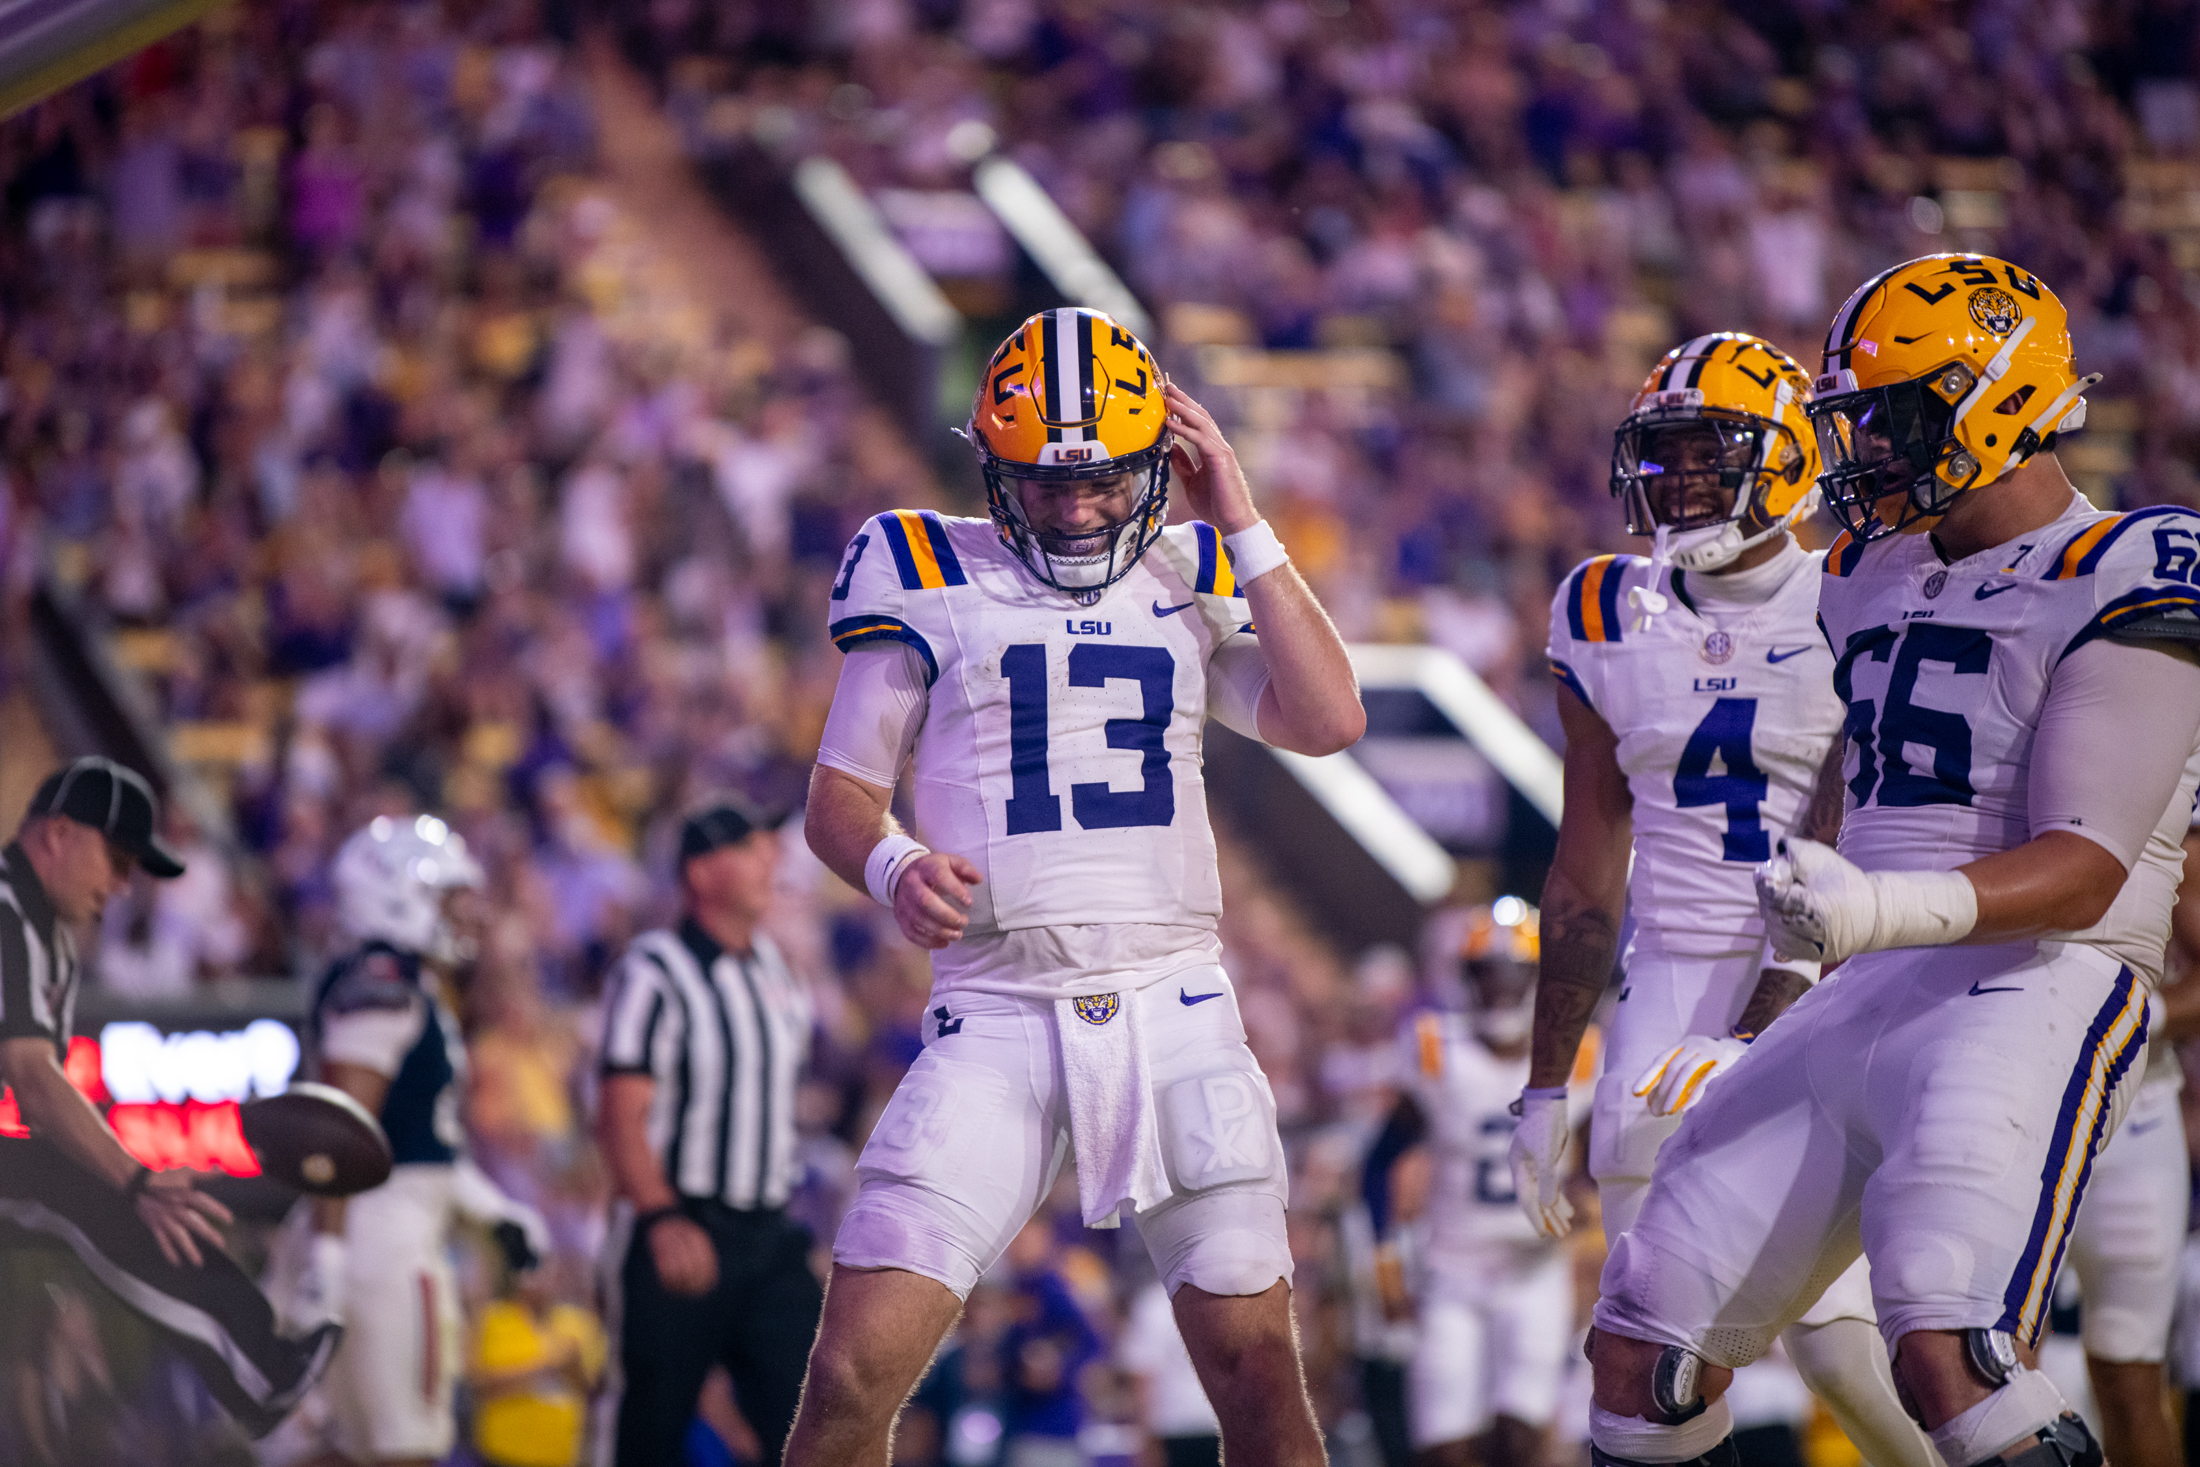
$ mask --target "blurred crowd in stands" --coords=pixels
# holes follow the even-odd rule
[[[175,756],[214,797],[176,823],[192,875],[116,905],[97,951],[100,984],[152,1000],[227,974],[309,974],[328,956],[327,858],[368,817],[423,808],[447,815],[485,860],[493,921],[465,998],[476,1154],[504,1187],[548,1213],[562,1252],[528,1318],[588,1355],[584,1310],[607,1190],[587,1129],[598,987],[624,940],[670,910],[670,843],[681,809],[715,788],[798,804],[838,664],[824,637],[826,588],[849,533],[893,503],[975,504],[975,480],[934,486],[928,444],[883,469],[849,451],[861,393],[839,337],[721,318],[682,295],[649,228],[602,189],[581,19],[557,5],[246,1],[0,127],[0,548],[8,696],[22,696],[34,596],[82,614],[150,694]],[[996,147],[1031,171],[1162,321],[1162,360],[1216,389],[1266,505],[1350,637],[1444,641],[1548,728],[1540,645],[1550,591],[1578,557],[1624,540],[1605,487],[1610,429],[1654,356],[1700,330],[1756,329],[1815,367],[1817,332],[1852,283],[1932,248],[1991,247],[2036,269],[2070,304],[2082,366],[2108,374],[2072,469],[2106,503],[2200,502],[2200,40],[2190,8],[2151,0],[1984,0],[1964,6],[1432,0],[866,0],[778,4],[661,0],[616,16],[693,147],[833,154],[901,220],[968,188],[972,163]],[[1226,955],[1292,1148],[1300,1313],[1323,1421],[1352,1435],[1356,1338],[1337,1225],[1389,1100],[1394,1034],[1435,982],[1405,953],[1339,954],[1233,845],[1225,849]],[[1077,1228],[1074,1198],[1026,1232],[920,1397],[906,1459],[987,1462],[1017,1435],[1074,1440],[1107,1461],[1172,1365],[1134,1241]],[[828,1240],[868,1126],[915,1052],[927,970],[880,910],[821,870],[791,831],[775,935],[820,996],[818,1064],[804,1091],[805,1219]],[[1393,361],[1359,387],[1228,388],[1212,350]],[[973,316],[1007,254],[964,253]]]

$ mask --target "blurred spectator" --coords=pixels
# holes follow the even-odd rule
[[[1221,1467],[1220,1425],[1202,1389],[1188,1351],[1183,1342],[1165,1287],[1157,1280],[1139,1291],[1130,1303],[1116,1352],[1118,1363],[1135,1378],[1141,1424],[1160,1449],[1162,1467]]]
[[[1102,1354],[1100,1337],[1060,1270],[1060,1250],[1044,1211],[1017,1234],[1003,1257],[1012,1281],[1011,1323],[998,1346],[1004,1383],[1002,1417],[1005,1467],[1082,1467],[1084,1459],[1078,1440],[1087,1409],[1080,1389],[1083,1369]]]
[[[474,1328],[467,1380],[475,1396],[472,1442],[488,1467],[574,1467],[582,1460],[587,1399],[602,1377],[608,1351],[603,1329],[589,1310],[560,1298],[586,1283],[586,1275],[543,1268],[511,1273],[498,1300],[486,1306]]]

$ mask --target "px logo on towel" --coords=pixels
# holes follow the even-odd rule
[[[1073,998],[1072,1005],[1074,1010],[1085,1022],[1098,1026],[1107,1024],[1120,1010],[1120,994],[1110,993]]]

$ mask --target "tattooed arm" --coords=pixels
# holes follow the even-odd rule
[[[1540,982],[1537,989],[1529,1088],[1543,1089],[1566,1084],[1591,1014],[1610,979],[1616,953],[1631,847],[1631,795],[1618,762],[1616,736],[1604,719],[1563,686],[1557,697],[1567,742],[1564,764],[1564,809],[1555,857],[1542,897]]]

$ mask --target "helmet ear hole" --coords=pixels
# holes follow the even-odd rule
[[[2026,384],[2008,396],[1996,407],[1995,412],[2000,415],[2013,415],[2021,411],[2034,394],[2036,389],[2034,384]]]

